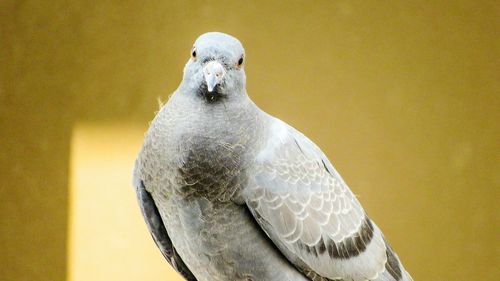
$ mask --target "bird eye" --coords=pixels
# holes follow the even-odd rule
[[[243,64],[244,60],[243,55],[238,61],[238,66],[241,66]]]
[[[193,59],[196,59],[197,53],[196,54],[196,50],[197,49],[193,48],[191,55]]]

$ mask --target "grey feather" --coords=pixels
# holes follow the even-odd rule
[[[152,235],[165,257],[189,280],[207,280],[348,281],[407,281],[412,279],[404,269],[398,257],[386,242],[379,228],[366,214],[358,201],[328,159],[314,143],[292,127],[260,110],[249,98],[245,90],[244,50],[238,39],[222,33],[208,33],[199,37],[194,44],[192,57],[186,65],[182,83],[152,122],[137,160],[135,174],[139,201]]]
[[[388,259],[388,251],[382,234],[366,215],[361,205],[323,153],[316,145],[299,132],[277,119],[271,120],[266,141],[257,155],[250,174],[249,184],[244,194],[248,205],[254,215],[269,236],[295,265],[304,272],[313,271],[329,279],[376,280],[380,274],[386,270],[385,266]],[[398,269],[401,267],[398,260],[393,266]]]
[[[136,190],[138,202],[145,221],[153,239],[165,258],[175,270],[181,274],[187,281],[196,281],[196,279],[176,251],[175,246],[174,248],[165,228],[156,206],[149,192],[145,188],[143,182],[139,181],[136,185]]]

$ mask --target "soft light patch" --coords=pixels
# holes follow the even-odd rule
[[[179,281],[183,280],[167,263],[155,245],[144,222],[135,198],[135,192],[132,186],[132,171],[136,155],[139,151],[147,124],[142,126],[126,124],[94,124],[85,123],[74,126],[71,148],[71,164],[68,257],[68,281],[105,281],[120,280],[135,281],[160,280]]]

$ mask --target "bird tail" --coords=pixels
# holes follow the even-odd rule
[[[405,269],[402,264],[398,256],[387,241],[385,241],[386,247],[386,252],[387,260],[385,266],[385,271],[381,274],[381,278],[376,280],[385,281],[413,281],[413,280],[409,273]]]

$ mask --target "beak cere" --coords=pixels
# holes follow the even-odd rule
[[[213,91],[215,87],[221,83],[226,73],[226,72],[223,66],[217,61],[210,61],[204,66],[203,71],[204,76],[207,86],[208,91],[211,92]]]

